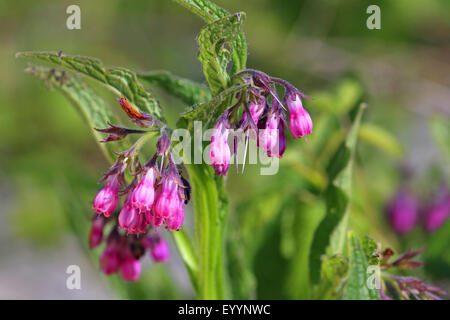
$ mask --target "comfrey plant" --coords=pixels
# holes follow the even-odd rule
[[[243,172],[250,139],[273,161],[286,155],[288,129],[294,138],[306,138],[313,132],[313,120],[302,103],[309,98],[287,81],[246,67],[247,53],[246,41],[241,28],[245,18],[245,13],[231,14],[207,0],[175,0],[208,22],[198,36],[199,56],[209,88],[166,72],[150,72],[136,73],[123,68],[105,67],[98,59],[67,55],[60,52],[21,52],[18,57],[32,58],[52,64],[55,68],[30,66],[27,71],[63,93],[84,116],[111,166],[102,178],[102,187],[91,202],[89,245],[92,250],[105,244],[98,256],[100,269],[107,275],[119,273],[125,281],[138,281],[141,273],[141,262],[147,251],[154,262],[165,262],[170,258],[169,247],[163,236],[172,236],[190,278],[193,290],[199,299],[254,298],[256,287],[252,267],[258,266],[255,246],[262,243],[258,227],[270,214],[260,212],[272,206],[257,206],[258,215],[249,217],[244,209],[241,224],[252,232],[241,238],[241,245],[236,250],[237,228],[227,228],[229,206],[224,181],[234,156],[237,169],[239,143],[244,145]],[[329,159],[316,158],[318,164],[329,160],[327,170],[306,170],[310,185],[305,185],[310,203],[300,202],[295,190],[271,190],[270,195],[282,194],[287,199],[282,207],[308,208],[307,214],[300,223],[297,215],[292,217],[286,228],[295,228],[290,238],[302,237],[284,250],[291,258],[288,272],[274,272],[277,283],[284,279],[291,298],[381,299],[385,291],[368,285],[370,266],[380,267],[377,245],[371,238],[361,239],[347,229],[351,195],[351,177],[357,134],[365,105],[356,100],[345,120],[349,126],[339,132],[340,139]],[[143,84],[160,86],[189,106],[180,116],[174,128],[167,123],[159,102]],[[173,139],[176,129],[192,133],[199,122],[202,129],[212,129],[209,148],[201,141],[182,141],[187,147],[179,153]],[[105,86],[118,98],[118,103],[107,104],[83,78],[89,78]],[[322,127],[321,136],[310,143],[320,149],[325,140],[336,141],[330,138],[334,125]],[[123,125],[110,109],[120,106],[133,124]],[[209,163],[190,161],[190,150],[195,152],[204,150]],[[78,234],[88,233],[88,225],[80,226],[81,217],[76,216],[74,228]],[[429,288],[419,292],[420,296],[435,298],[439,292]],[[185,219],[193,220],[194,230],[188,231],[184,226]],[[143,146],[153,147],[154,153],[147,157]],[[192,197],[193,209],[186,208]],[[237,137],[236,132],[242,133],[243,139]]]

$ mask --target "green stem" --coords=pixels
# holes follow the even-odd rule
[[[224,280],[223,255],[223,221],[220,212],[221,205],[217,186],[212,169],[205,165],[186,165],[188,171],[192,188],[196,222],[196,230],[199,258],[199,265],[197,281],[197,286],[198,290],[197,295],[199,299],[225,299]]]

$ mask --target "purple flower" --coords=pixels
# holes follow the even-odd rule
[[[161,237],[159,233],[156,233],[146,239],[146,244],[149,250],[150,250],[150,254],[152,258],[155,262],[165,262],[169,260],[170,256],[170,252],[169,247],[166,241]]]
[[[127,281],[137,281],[139,278],[141,271],[141,263],[138,258],[137,260],[129,249],[127,251],[120,267],[121,271],[122,278]]]
[[[180,200],[178,193],[178,185],[174,178],[172,174],[169,173],[163,178],[161,190],[156,203],[155,208],[155,215],[164,218],[168,218],[175,215],[178,211]]]
[[[281,158],[285,150],[286,146],[286,139],[284,133],[284,126],[283,121],[279,112],[274,112],[269,115],[265,125],[265,129],[260,132],[259,141],[260,146],[266,151],[269,157],[275,157]]]
[[[128,230],[129,226],[133,224],[136,219],[138,214],[139,214],[137,209],[132,206],[129,201],[126,201],[122,209],[119,214],[118,219],[119,225],[121,229]]]
[[[91,249],[95,248],[96,247],[102,242],[103,238],[103,232],[104,226],[106,223],[106,219],[102,216],[98,216],[94,218],[90,231],[89,236],[89,244]]]
[[[418,210],[416,198],[410,194],[405,190],[400,190],[396,195],[389,205],[388,204],[387,212],[390,223],[395,232],[401,235],[403,235],[411,231],[415,226],[417,222],[418,218]]]
[[[180,230],[184,220],[184,205],[182,201],[180,201],[179,204],[176,214],[166,219],[166,227],[172,231],[176,231]]]
[[[226,112],[217,122],[213,130],[213,133],[211,139],[209,159],[211,164],[213,165],[215,171],[218,176],[225,176],[228,170],[230,161],[231,154],[230,149],[227,142],[228,134]]]
[[[108,235],[107,245],[105,250],[102,254],[100,258],[100,267],[103,272],[108,275],[115,273],[119,270],[121,263],[121,253],[120,253],[122,245],[120,239],[120,237],[116,230],[113,230],[109,236]]]
[[[255,124],[257,124],[259,119],[263,113],[265,108],[265,98],[261,96],[260,98],[259,96],[260,101],[256,103],[252,101],[249,102],[248,108],[250,112],[252,118]]]
[[[155,168],[151,167],[144,171],[141,180],[134,190],[131,197],[131,203],[133,207],[138,209],[141,213],[145,212],[150,211],[154,202],[155,196],[155,191],[154,186],[156,179],[156,172]]]
[[[424,222],[424,227],[427,232],[432,232],[438,229],[446,222],[450,215],[450,194],[446,191],[445,194],[440,195],[434,202],[434,204],[427,210],[425,214],[423,224]]]
[[[120,183],[118,179],[118,175],[112,175],[107,178],[104,188],[100,190],[95,198],[94,203],[92,209],[99,213],[103,213],[105,217],[109,217],[116,208],[118,201],[118,192],[120,187]]]
[[[294,93],[287,93],[286,96],[285,101],[289,109],[289,124],[290,130],[294,138],[301,138],[306,135],[312,133],[313,124],[310,116],[308,112],[303,108],[300,96]]]

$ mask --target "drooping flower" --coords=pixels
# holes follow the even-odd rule
[[[108,275],[115,273],[119,270],[121,263],[121,254],[122,244],[120,240],[120,237],[115,228],[108,237],[106,249],[105,249],[100,258],[100,267],[103,272]]]
[[[150,236],[146,239],[145,246],[149,249],[150,253],[150,255],[155,262],[165,262],[169,260],[170,256],[170,252],[169,247],[167,243],[164,239],[159,233],[160,232],[156,232]]]
[[[164,218],[168,218],[174,216],[178,212],[180,200],[178,192],[179,185],[177,183],[176,178],[178,174],[175,169],[175,172],[169,168],[166,174],[162,180],[162,184],[160,192],[154,210],[155,215]]]
[[[93,221],[90,231],[89,236],[89,244],[91,249],[95,248],[96,247],[102,242],[103,238],[103,230],[106,223],[106,219],[103,216],[99,215],[94,218]]]
[[[99,213],[103,213],[105,217],[109,217],[114,210],[116,209],[118,201],[118,193],[120,188],[120,184],[117,173],[109,176],[106,180],[105,186],[99,192],[95,198],[94,203],[92,209]]]
[[[418,206],[415,197],[405,190],[400,190],[388,206],[387,211],[388,217],[391,225],[395,232],[401,235],[403,235],[411,231],[415,226],[418,220]]]
[[[274,112],[269,115],[266,121],[265,128],[260,131],[259,140],[259,144],[267,153],[268,157],[276,157],[281,158],[285,150],[286,146],[286,139],[284,133],[284,125],[281,116],[278,112]]]
[[[431,206],[426,210],[423,222],[425,230],[428,232],[433,232],[440,228],[447,220],[450,216],[450,195],[445,189],[445,192],[441,192],[436,198]]]
[[[124,257],[120,267],[121,273],[122,278],[127,281],[137,281],[139,278],[141,271],[141,262],[132,254],[131,250],[127,250]]]
[[[212,133],[211,140],[209,158],[210,162],[218,176],[225,176],[227,172],[229,167],[231,154],[230,149],[227,142],[228,138],[228,122],[226,114],[217,121]]]
[[[289,109],[289,127],[292,134],[295,138],[301,138],[306,135],[312,133],[313,124],[311,118],[309,114],[303,107],[300,96],[294,93],[287,93],[286,96],[285,101]]]
[[[248,108],[250,112],[252,118],[255,124],[257,124],[259,119],[263,113],[265,108],[266,103],[266,99],[262,96],[260,96],[259,99],[260,100],[256,102],[252,101],[249,102]]]
[[[133,207],[138,209],[142,213],[150,211],[153,205],[155,198],[155,189],[154,187],[156,179],[156,169],[152,167],[144,169],[142,177],[139,183],[134,190],[131,197],[131,203]]]
[[[184,204],[181,200],[179,203],[177,212],[172,216],[166,219],[166,224],[167,228],[173,231],[177,231],[180,230],[184,220]]]

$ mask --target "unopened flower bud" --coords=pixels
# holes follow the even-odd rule
[[[89,235],[89,244],[91,249],[95,248],[96,247],[102,242],[103,238],[103,230],[106,223],[106,219],[102,216],[97,216],[93,220]]]
[[[308,112],[303,108],[300,96],[298,94],[288,93],[286,96],[285,102],[289,109],[289,124],[290,130],[294,138],[300,138],[308,134],[312,133],[313,124],[310,116]]]

